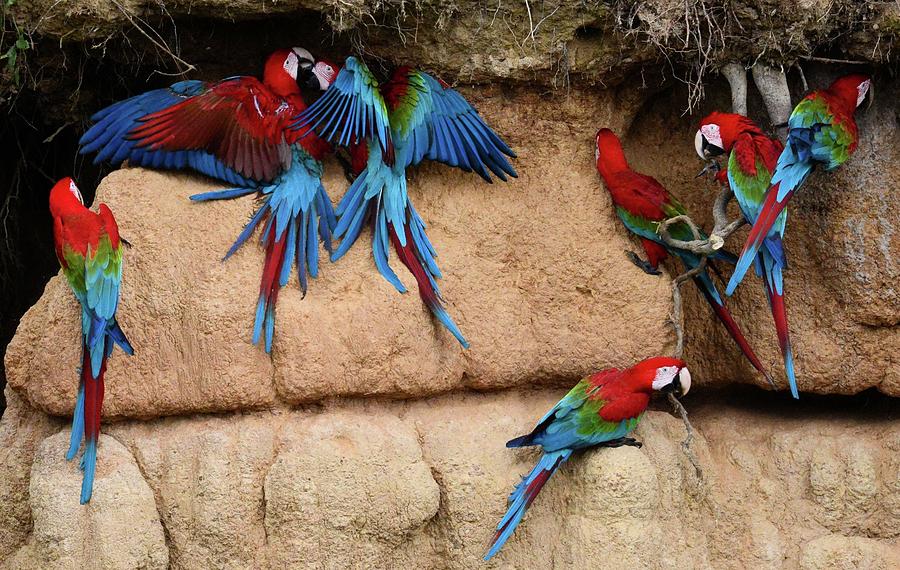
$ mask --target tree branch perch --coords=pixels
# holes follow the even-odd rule
[[[672,324],[675,331],[676,341],[673,356],[681,358],[684,348],[683,305],[680,288],[683,283],[695,277],[706,269],[709,256],[713,255],[724,247],[725,240],[747,222],[742,218],[728,220],[727,207],[734,195],[729,186],[725,186],[713,205],[714,228],[708,238],[703,239],[702,234],[696,223],[687,215],[678,215],[660,222],[657,231],[664,243],[671,247],[688,251],[701,257],[698,265],[673,279],[672,284],[673,307]],[[681,445],[683,452],[688,458],[694,468],[699,482],[703,483],[703,472],[698,459],[691,448],[694,435],[694,429],[690,421],[686,410],[673,394],[669,394],[668,399],[680,416],[685,426],[687,436]],[[669,230],[670,226],[681,223],[687,226],[690,230],[693,237],[691,241],[680,240],[672,237]]]

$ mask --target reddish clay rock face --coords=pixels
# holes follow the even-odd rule
[[[900,520],[900,427],[897,406],[885,400],[795,403],[745,389],[736,397],[686,398],[697,431],[693,446],[703,474],[702,483],[680,445],[685,433],[681,421],[663,411],[650,410],[634,434],[644,446],[577,452],[550,480],[507,545],[488,566],[481,560],[483,549],[505,509],[507,495],[537,460],[536,449],[505,449],[505,441],[526,431],[564,393],[563,389],[447,395],[408,401],[344,400],[309,409],[121,421],[109,426],[100,440],[97,479],[91,504],[77,505],[81,478],[76,462],[63,461],[68,434],[65,429],[35,442],[36,455],[21,460],[30,494],[9,496],[0,511],[20,532],[4,541],[0,567],[33,569],[90,567],[100,561],[109,569],[222,567],[429,568],[457,569],[561,567],[592,570],[613,559],[623,568],[785,569],[896,568]],[[41,414],[22,414],[22,399],[12,398],[13,412],[27,437],[41,429]],[[11,481],[0,469],[0,483]],[[9,431],[4,417],[0,432]]]
[[[108,203],[118,218],[121,233],[135,245],[126,254],[120,321],[137,350],[131,359],[117,352],[110,362],[104,413],[110,417],[138,417],[268,407],[279,401],[295,404],[336,396],[381,394],[406,398],[467,387],[492,388],[576,378],[603,366],[622,365],[669,350],[671,331],[665,321],[671,303],[665,279],[647,279],[622,253],[632,245],[611,211],[609,198],[595,175],[591,139],[599,122],[623,128],[629,109],[614,106],[611,97],[576,96],[554,107],[555,118],[538,111],[544,103],[532,94],[509,97],[497,90],[473,95],[472,100],[518,152],[518,180],[490,185],[473,176],[437,164],[413,171],[409,193],[428,226],[445,277],[439,282],[450,311],[473,346],[466,352],[431,317],[414,290],[401,296],[377,272],[371,258],[371,233],[364,233],[346,258],[333,265],[322,256],[323,269],[302,300],[295,277],[279,297],[275,342],[271,358],[249,341],[264,253],[253,238],[228,262],[219,262],[255,208],[252,198],[204,205],[189,202],[188,195],[212,189],[212,184],[196,176],[127,169],[111,174],[100,187],[97,200]],[[8,383],[37,407],[53,414],[69,414],[74,402],[78,351],[77,307],[62,277],[53,278],[40,302],[27,313],[7,354]],[[335,201],[348,185],[336,163],[328,163],[325,184]],[[414,281],[392,256],[402,280],[414,288]]]
[[[900,194],[893,189],[900,187],[900,127],[895,118],[900,109],[897,97],[877,97],[871,109],[860,109],[858,115],[861,138],[858,150],[844,166],[832,172],[815,171],[789,204],[785,246],[788,262],[785,278],[786,300],[800,391],[820,393],[855,394],[872,386],[889,395],[900,396],[900,370],[895,359],[900,349],[900,289],[897,285],[900,275]],[[713,109],[728,109],[728,86],[722,82],[721,88],[707,88],[720,94],[688,120],[678,114],[677,98],[659,97],[641,110],[626,140],[626,151],[636,158],[635,167],[657,178],[685,203],[695,220],[711,225],[711,205],[719,190],[713,183],[694,179],[702,164],[691,151],[698,121]],[[686,287],[686,357],[697,377],[708,383],[741,381],[765,386],[765,380],[745,361],[693,287]],[[787,386],[771,314],[759,279],[751,270],[727,304],[758,354],[784,390]],[[836,74],[811,71],[807,75],[812,87],[828,85]],[[738,231],[725,245],[730,251],[740,252],[748,229]],[[897,82],[885,81],[877,86],[885,93],[896,93]],[[765,118],[765,112],[751,98],[751,116]],[[660,123],[672,126],[671,130],[658,128]],[[732,216],[738,216],[737,206],[732,204]],[[725,277],[731,270],[721,264]]]

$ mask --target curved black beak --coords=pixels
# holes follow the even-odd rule
[[[302,86],[306,88],[321,91],[321,87],[320,82],[317,76],[313,72],[311,67],[308,72],[304,71],[302,75]]]
[[[721,148],[708,142],[704,136],[702,142],[702,148],[704,156],[711,158],[717,157],[722,155],[726,152]]]

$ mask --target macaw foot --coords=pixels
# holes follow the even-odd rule
[[[705,167],[696,175],[696,179],[702,177],[710,173],[714,176],[712,177],[715,178],[721,170],[721,166],[717,159],[712,159],[706,163]]]
[[[648,274],[658,276],[662,273],[656,268],[652,266],[649,262],[642,259],[635,253],[631,251],[626,250],[626,254],[631,262],[641,269],[643,271]]]
[[[600,445],[606,447],[610,447],[614,448],[624,446],[630,446],[638,448],[642,448],[642,443],[633,438],[627,437],[623,437],[606,442]]]

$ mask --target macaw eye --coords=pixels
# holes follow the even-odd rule
[[[284,69],[292,79],[296,80],[298,71],[299,63],[298,57],[291,51],[286,58],[283,64]]]

